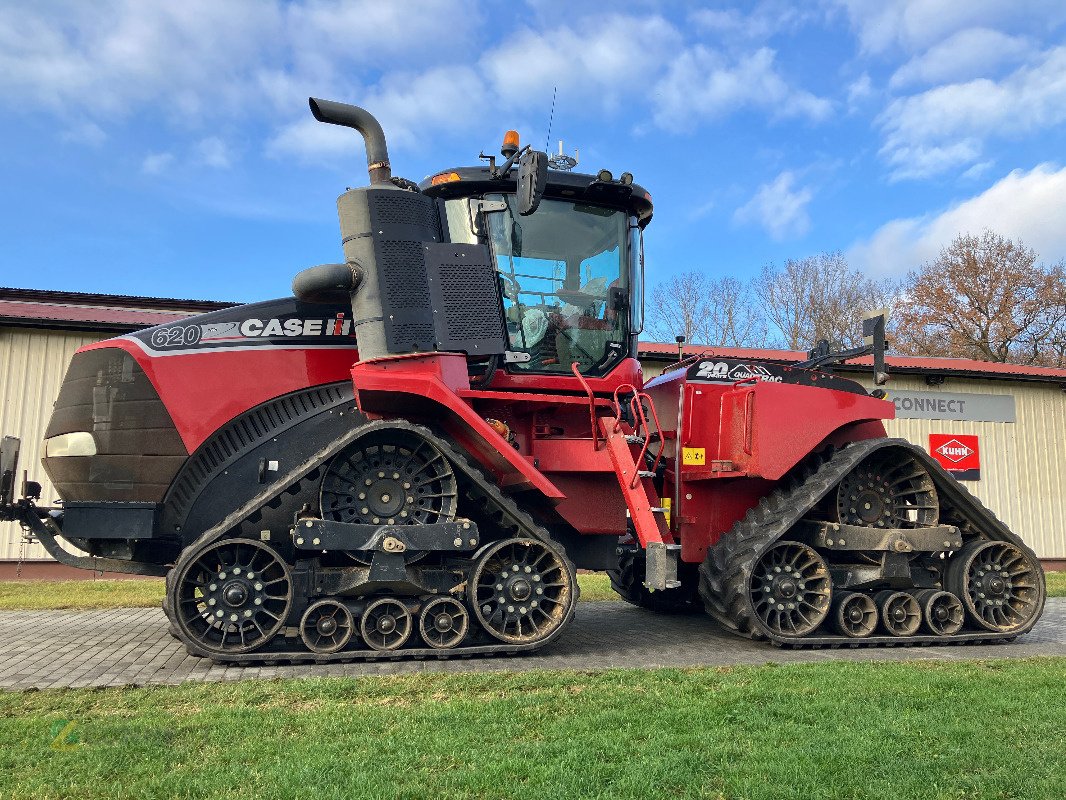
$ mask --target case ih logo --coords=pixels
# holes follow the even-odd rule
[[[980,480],[980,462],[978,437],[973,435],[929,434],[929,452],[940,465],[959,480]]]
[[[939,447],[934,451],[957,464],[975,452],[972,449],[956,439],[955,438]]]

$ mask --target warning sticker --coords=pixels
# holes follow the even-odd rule
[[[682,452],[683,460],[683,465],[690,466],[702,466],[706,464],[706,459],[705,448],[693,448],[685,447]]]

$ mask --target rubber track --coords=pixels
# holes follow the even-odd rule
[[[710,550],[700,568],[700,591],[707,613],[732,632],[754,639],[767,639],[780,647],[841,647],[976,644],[1007,642],[1031,629],[1042,614],[1045,596],[1042,572],[1039,607],[1031,620],[1022,628],[1005,633],[991,631],[958,633],[952,636],[918,635],[908,637],[874,636],[858,639],[837,635],[818,635],[799,638],[779,637],[764,630],[754,616],[747,589],[754,565],[772,544],[785,537],[795,524],[839,483],[841,479],[871,453],[886,447],[905,449],[927,468],[940,495],[942,509],[946,504],[955,518],[950,521],[969,535],[979,534],[990,540],[1007,541],[1019,547],[1035,560],[1035,554],[979,501],[946,472],[922,449],[903,439],[876,439],[851,444],[836,451],[814,456],[800,468],[798,480],[792,485],[785,484],[764,498]]]
[[[552,634],[534,643],[517,645],[498,642],[442,650],[433,648],[402,648],[394,651],[354,650],[319,655],[303,649],[295,651],[265,651],[228,655],[212,652],[181,636],[180,627],[171,622],[170,632],[183,643],[190,654],[208,658],[219,664],[245,665],[271,663],[343,663],[351,661],[468,658],[474,656],[514,655],[536,651],[551,643],[568,627],[574,616],[580,592],[576,579],[576,571],[565,550],[544,527],[539,525],[509,497],[505,495],[476,467],[444,438],[425,427],[402,421],[378,421],[361,426],[319,452],[223,521],[202,535],[184,551],[167,577],[167,591],[164,609],[169,614],[171,593],[174,589],[172,577],[208,545],[222,539],[238,524],[272,499],[286,490],[351,443],[366,434],[379,429],[399,429],[415,433],[431,443],[463,474],[466,497],[481,507],[482,511],[504,533],[500,538],[526,537],[540,540],[552,545],[561,556],[570,574],[573,588],[573,598],[564,620]],[[477,621],[471,614],[471,625]]]

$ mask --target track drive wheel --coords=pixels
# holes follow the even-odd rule
[[[549,637],[568,619],[576,597],[575,578],[564,556],[547,542],[530,538],[513,538],[491,544],[478,556],[470,581],[470,600],[476,619],[495,638],[511,644],[531,644]]]
[[[230,655],[252,652],[267,644],[283,626],[292,604],[292,583],[288,567],[277,552],[267,545],[253,540],[234,538],[212,542],[178,569],[172,583],[170,607],[180,638],[213,654]]]
[[[383,428],[360,439],[348,450],[341,453],[330,462],[322,482],[320,501],[323,517],[346,523],[402,525],[447,522],[454,518],[457,504],[457,479],[451,464],[434,445],[411,431]]]
[[[681,571],[690,565],[680,563],[678,576],[682,583],[680,588],[652,591],[644,585],[646,574],[646,554],[642,551],[628,551],[620,555],[618,567],[607,572],[612,588],[622,599],[631,604],[657,613],[671,614],[692,613],[702,610],[698,598],[695,588],[699,576]]]
[[[800,542],[781,540],[773,545],[759,558],[752,572],[749,584],[749,598],[758,621],[771,635],[787,637],[802,637],[813,633],[829,615],[832,588],[829,570],[824,560],[814,549]]]
[[[863,460],[840,481],[836,494],[836,513],[838,521],[845,524],[884,528],[912,528],[936,525],[939,518],[939,504],[937,492],[927,469],[908,452],[898,449],[886,448],[874,452]]]
[[[300,631],[301,639],[311,652],[322,654],[334,653],[343,649],[351,640],[354,629],[353,617],[347,607],[338,601],[326,599],[316,602],[307,609],[300,622]]]
[[[952,559],[947,568],[946,588],[960,599],[966,609],[968,618],[982,629],[1000,632],[1011,632],[1025,627],[1042,609],[1045,597],[1045,583],[1042,569],[1035,557],[1009,542],[976,540],[966,544]]]

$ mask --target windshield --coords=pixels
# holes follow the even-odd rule
[[[628,306],[627,217],[623,211],[585,204],[554,200],[542,202],[537,212],[527,217],[518,216],[512,194],[493,197],[507,202],[507,211],[487,214],[488,229],[500,279],[510,351],[529,354],[529,360],[511,364],[514,369],[538,372],[571,372],[571,364],[576,361],[582,373],[603,374],[625,351]]]

